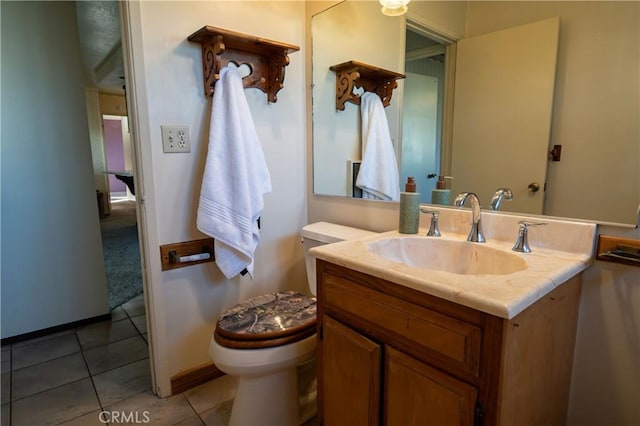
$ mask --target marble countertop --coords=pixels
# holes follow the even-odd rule
[[[340,242],[313,248],[309,253],[314,257],[364,273],[503,318],[511,319],[564,282],[586,269],[593,261],[593,243],[596,229],[595,225],[571,223],[568,233],[560,233],[556,238],[561,244],[562,250],[545,247],[532,247],[532,253],[518,253],[511,251],[514,242],[496,239],[487,241],[484,246],[507,251],[525,260],[527,265],[526,269],[504,275],[464,275],[430,269],[418,268],[391,261],[368,250],[366,245],[377,240],[393,238],[434,238],[425,236],[427,229],[420,229],[417,235],[400,234],[395,230],[355,240]],[[479,244],[466,241],[466,235],[449,232],[439,238],[460,241],[469,244]],[[574,247],[567,248],[568,240],[577,240],[581,243]],[[511,220],[520,219],[516,215]],[[555,229],[563,230],[561,226]]]

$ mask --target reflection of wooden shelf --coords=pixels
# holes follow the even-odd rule
[[[205,26],[188,37],[189,41],[200,43],[202,48],[204,87],[205,93],[208,97],[213,94],[215,82],[219,79],[219,73],[222,68],[232,62],[238,66],[245,64],[251,69],[251,73],[243,79],[244,87],[258,88],[267,94],[268,102],[277,102],[276,93],[284,87],[285,68],[289,63],[288,54],[299,50],[298,46],[248,35],[210,26]]]
[[[360,96],[354,92],[354,88],[360,87],[367,91],[376,93],[381,98],[382,102],[385,107],[390,104],[393,91],[397,86],[397,80],[405,77],[405,75],[378,67],[352,60],[347,62],[331,66],[329,69],[336,72],[336,109],[341,110],[345,110],[345,103],[349,102],[360,105]]]

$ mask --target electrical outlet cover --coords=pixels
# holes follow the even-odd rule
[[[168,153],[186,153],[190,152],[190,141],[188,127],[186,126],[161,126],[163,148],[163,152]]]

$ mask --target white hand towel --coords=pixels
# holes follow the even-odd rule
[[[381,99],[373,92],[364,92],[361,97],[362,135],[363,151],[361,164],[355,185],[363,190],[363,198],[382,200],[389,200],[398,201],[400,196],[398,167],[394,148],[391,139],[387,119]]]
[[[215,261],[219,268],[227,278],[232,278],[245,269],[253,276],[253,265],[254,253],[260,238],[257,222],[264,207],[263,195],[271,191],[270,176],[243,89],[242,79],[237,69],[226,67],[220,71],[220,78],[215,85],[212,108],[209,142],[197,216],[197,228],[214,239]]]

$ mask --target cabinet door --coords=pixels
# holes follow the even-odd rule
[[[379,412],[381,361],[381,346],[325,315],[323,316],[322,358],[322,378],[323,423],[328,426],[345,425],[354,426],[379,425]]]
[[[384,408],[385,424],[390,426],[423,425],[473,425],[477,391],[474,387],[442,372],[403,353],[391,347],[385,346],[385,383]]]

